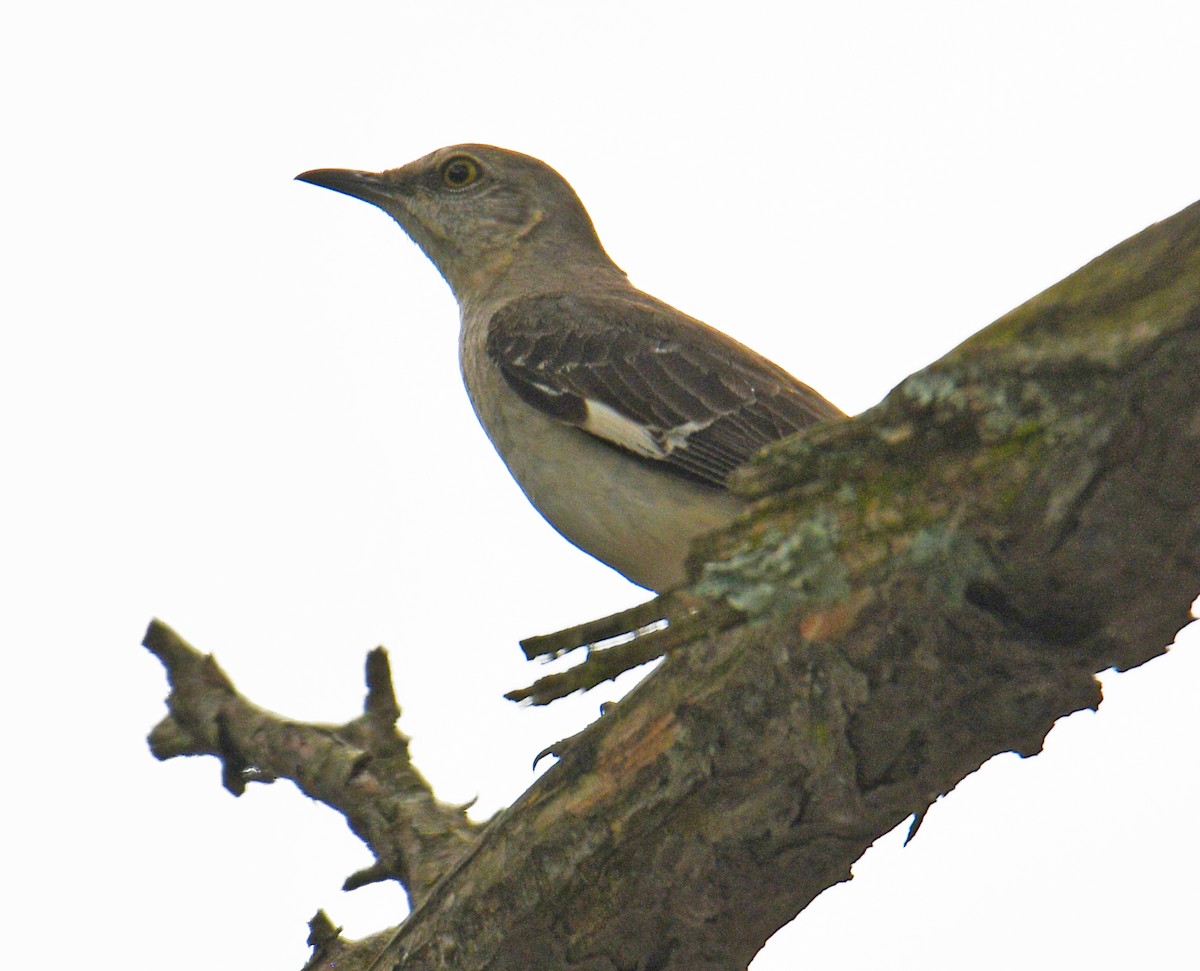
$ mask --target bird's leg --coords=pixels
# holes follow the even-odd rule
[[[546,635],[537,635],[521,640],[520,645],[528,660],[547,656],[556,658],[581,647],[591,647],[620,637],[635,636],[644,629],[667,620],[667,607],[665,602],[671,593],[607,616]]]
[[[664,594],[647,603],[605,618],[552,634],[523,641],[522,646],[528,656],[559,655],[577,647],[589,648],[585,661],[568,670],[541,678],[529,687],[506,693],[510,700],[545,704],[576,691],[593,687],[641,664],[648,662],[703,636],[732,626],[742,618],[742,613],[724,601],[712,601],[677,589]],[[628,638],[613,646],[604,648],[596,645],[624,635]]]

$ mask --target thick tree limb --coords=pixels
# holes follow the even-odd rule
[[[562,759],[510,808],[491,821],[415,907],[376,966],[431,969],[743,969],[770,935],[848,871],[868,846],[1001,751],[1035,754],[1056,718],[1101,702],[1095,671],[1131,667],[1157,655],[1186,621],[1200,578],[1200,204],[1133,238],[1004,318],[901,386],[869,413],[779,444],[744,472],[740,486],[759,501],[743,521],[695,551],[690,592],[743,613],[746,620],[672,655],[626,699],[569,744]],[[324,944],[339,968],[365,967],[380,954],[381,936],[354,945],[325,931]],[[318,954],[311,967],[333,967]]]

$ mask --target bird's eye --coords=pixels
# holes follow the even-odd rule
[[[456,189],[465,187],[476,181],[480,174],[480,167],[475,160],[467,156],[455,156],[448,160],[441,166],[440,173],[442,181],[446,187]]]

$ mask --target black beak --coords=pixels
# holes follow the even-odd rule
[[[376,205],[383,205],[396,199],[399,187],[384,174],[363,171],[331,168],[311,170],[296,176],[296,180],[322,187],[351,196]]]

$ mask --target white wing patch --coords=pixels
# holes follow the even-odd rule
[[[663,459],[668,453],[660,443],[654,430],[622,414],[615,409],[595,399],[585,399],[586,415],[580,427],[585,431],[643,456],[656,459]]]
[[[709,427],[719,416],[700,421],[693,420],[666,430],[655,429],[642,424],[602,402],[585,398],[586,414],[580,427],[587,432],[647,458],[663,459],[673,452],[685,449],[689,435]]]
[[[662,439],[667,453],[687,448],[687,438],[695,433],[705,430],[722,416],[715,414],[705,420],[690,420],[678,426],[665,430],[662,434]]]

